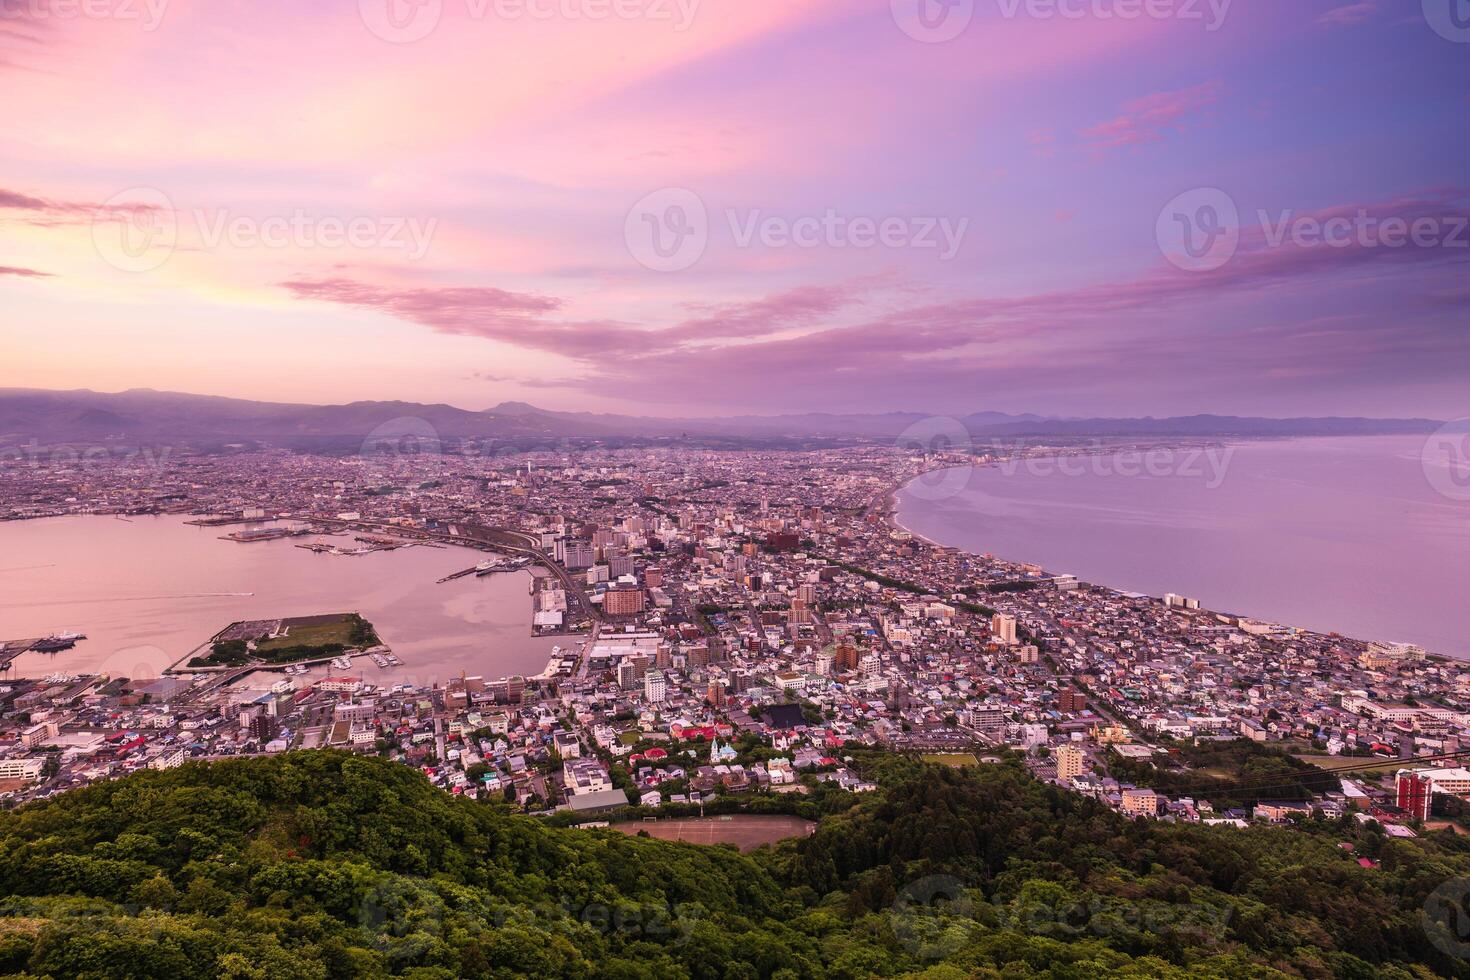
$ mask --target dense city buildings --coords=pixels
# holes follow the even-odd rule
[[[1054,570],[936,546],[892,521],[891,492],[930,468],[999,458],[927,457],[880,444],[826,450],[568,449],[527,454],[464,453],[345,458],[269,452],[172,456],[145,471],[137,458],[6,462],[0,517],[155,514],[240,525],[233,530],[354,529],[372,548],[417,541],[460,547],[484,575],[512,560],[536,570],[524,628],[561,637],[545,669],[534,676],[457,676],[378,684],[368,666],[394,655],[386,646],[347,651],[329,677],[302,677],[287,663],[240,663],[208,671],[185,663],[154,677],[110,676],[60,672],[4,681],[0,781],[19,800],[146,767],[167,768],[187,760],[331,745],[414,764],[451,793],[501,796],[534,811],[696,805],[717,795],[798,792],[822,779],[862,788],[842,761],[844,746],[868,746],[971,764],[1018,753],[1035,774],[1132,816],[1205,822],[1286,821],[1292,813],[1362,814],[1396,826],[1431,819],[1435,799],[1470,797],[1470,777],[1454,767],[1470,726],[1470,669],[1409,645],[1365,642],[1205,609],[1192,600],[1125,593]],[[1362,771],[1322,784],[1258,785],[1191,761],[1220,747]]]

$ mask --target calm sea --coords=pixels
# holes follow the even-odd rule
[[[87,516],[0,523],[0,640],[28,638],[68,631],[88,636],[70,652],[22,655],[7,676],[36,677],[59,671],[136,677],[153,676],[233,621],[353,611],[361,612],[404,663],[401,669],[380,670],[364,659],[356,662],[354,672],[373,682],[442,683],[463,671],[488,677],[541,672],[556,641],[531,636],[530,572],[464,578],[440,585],[436,580],[484,560],[484,553],[456,547],[415,547],[355,556],[317,555],[294,545],[319,540],[349,548],[357,546],[350,535],[242,544],[219,539],[239,527],[199,528],[174,517],[120,518]]]
[[[1416,437],[1362,437],[1289,440],[1232,445],[1193,456],[1189,451],[1048,461],[933,473],[899,492],[897,519],[904,527],[940,544],[1043,565],[1101,585],[1158,595],[1171,591],[1198,598],[1210,609],[1369,639],[1415,642],[1431,651],[1469,659],[1470,501],[1437,493],[1425,473],[1424,439]]]

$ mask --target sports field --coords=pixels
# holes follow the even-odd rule
[[[703,844],[731,843],[744,853],[762,845],[811,833],[816,823],[793,816],[738,814],[704,818],[629,822],[612,825],[614,829],[633,836],[643,830],[655,838]]]

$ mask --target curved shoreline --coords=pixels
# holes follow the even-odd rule
[[[1203,611],[1244,621],[1254,621],[1301,633],[1324,637],[1339,637],[1359,643],[1398,642],[1403,638],[1394,635],[1401,632],[1425,632],[1421,630],[1410,630],[1398,623],[1364,624],[1338,627],[1331,625],[1336,617],[1328,610],[1318,618],[1320,626],[1299,625],[1304,610],[1255,613],[1251,601],[1243,600],[1226,608],[1217,607],[1202,597],[1213,590],[1200,586]],[[934,548],[956,551],[977,557],[988,556],[1006,564],[1035,566],[1048,574],[1057,563],[1034,561],[1021,557],[1011,557],[981,550],[973,544],[947,544],[918,532],[904,524],[899,515],[901,504],[899,494],[930,473],[954,469],[965,469],[971,472],[993,468],[992,464],[984,465],[934,467],[908,477],[892,486],[884,496],[883,517],[888,526]],[[1147,589],[1125,588],[1110,583],[1111,575],[1091,576],[1080,574],[1079,578],[1092,586],[1123,595],[1142,595],[1160,601],[1162,594]],[[1413,641],[1435,659],[1454,661],[1470,661],[1470,653],[1444,647],[1430,636]],[[1311,609],[1304,613],[1310,617]]]

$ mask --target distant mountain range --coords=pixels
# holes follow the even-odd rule
[[[955,426],[924,413],[840,414],[819,413],[707,418],[665,418],[547,411],[525,403],[507,402],[484,411],[470,411],[443,404],[375,401],[326,406],[264,402],[138,389],[115,393],[0,388],[0,446],[108,445],[178,445],[206,451],[234,447],[274,446],[301,451],[341,452],[358,450],[366,441],[432,437],[450,448],[470,442],[518,448],[594,442],[612,445],[680,441],[709,445],[785,445],[802,444],[923,439],[927,430],[958,432]],[[1441,423],[1425,419],[1311,418],[1280,419],[1205,415],[1169,418],[1055,418],[977,411],[957,418],[975,441],[1053,437],[1058,439],[1403,434],[1432,432]]]

